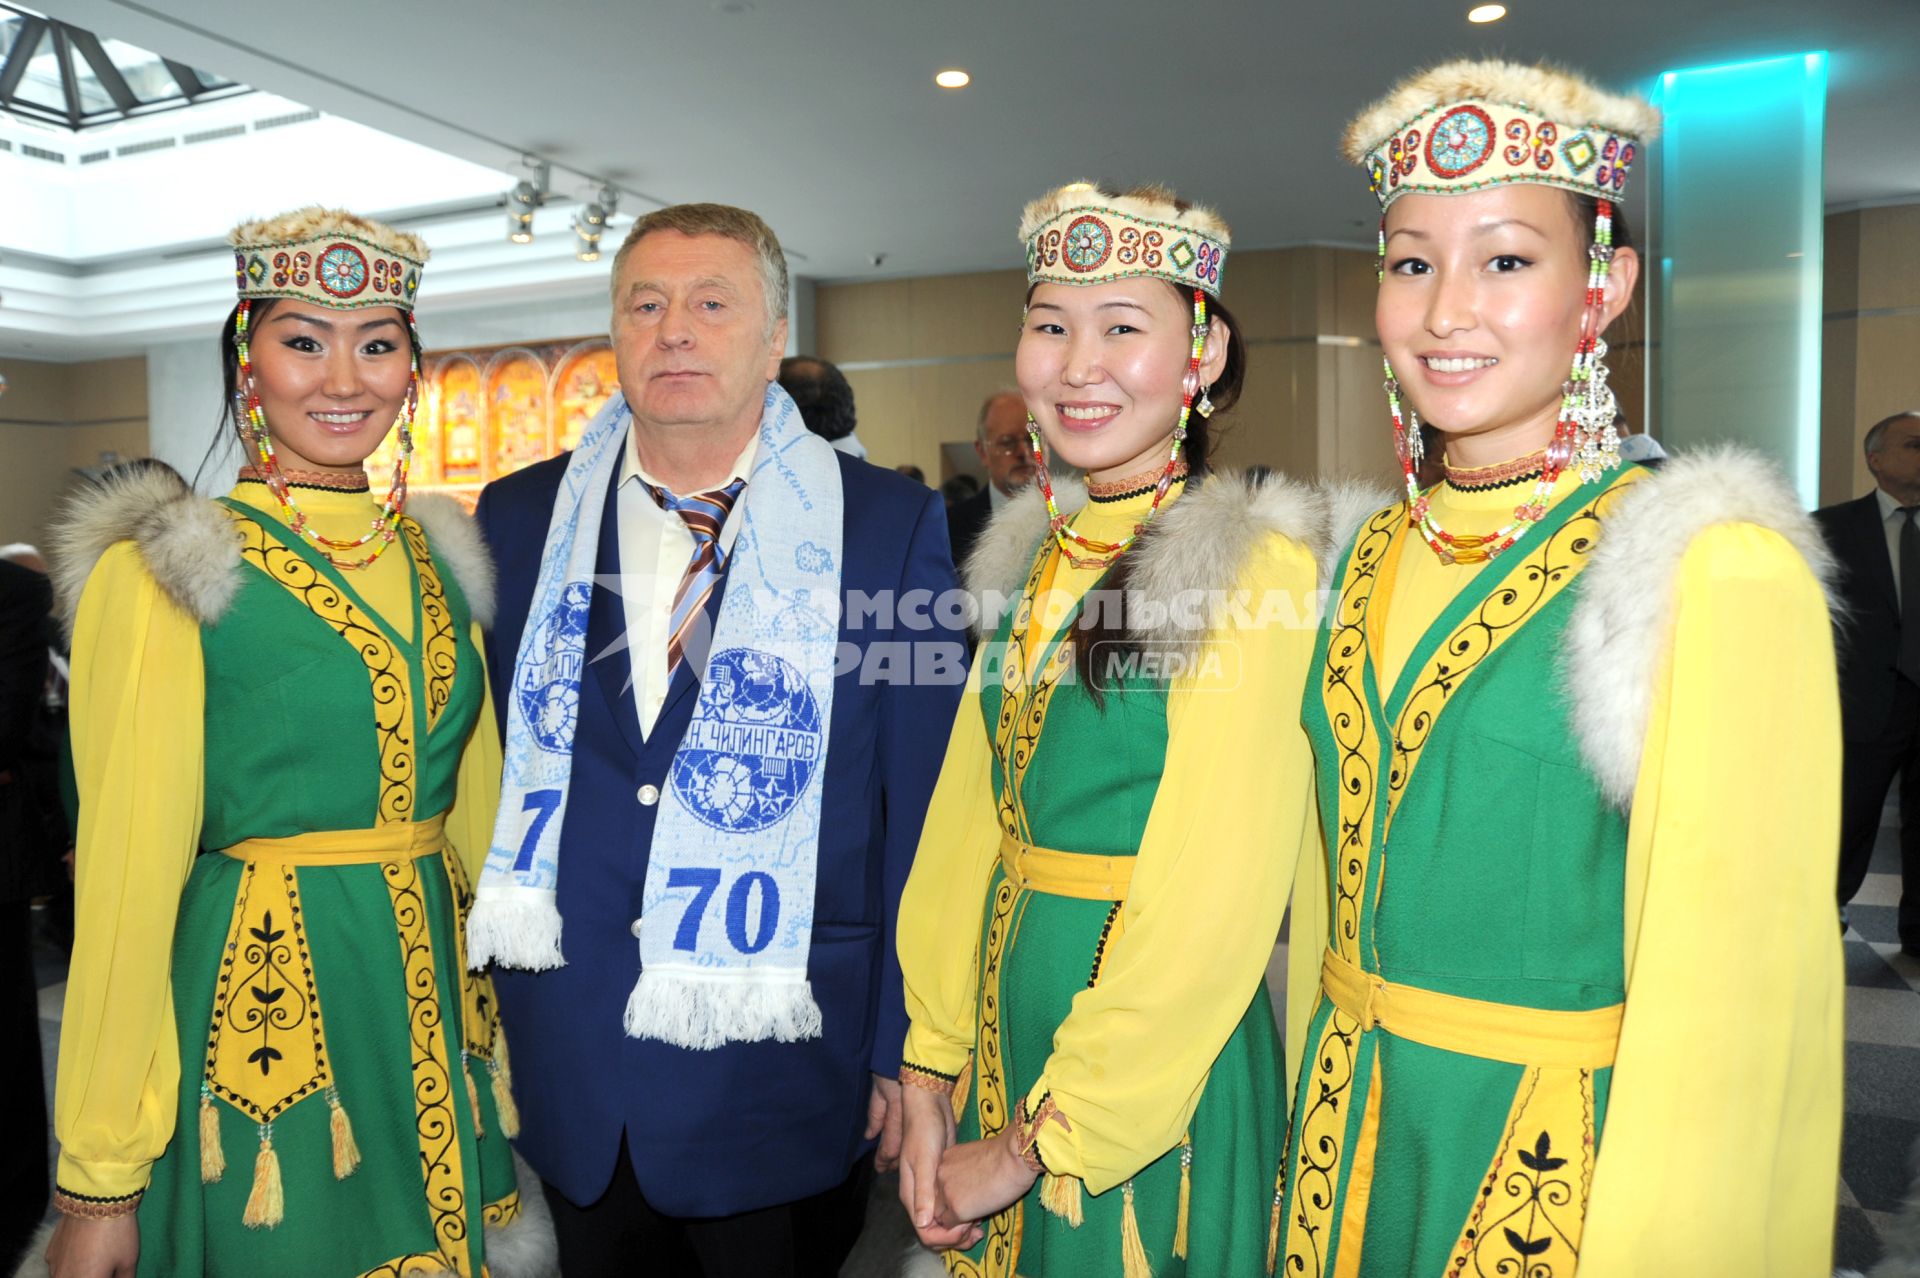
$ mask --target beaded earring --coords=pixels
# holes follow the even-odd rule
[[[235,341],[242,387],[237,396],[247,424],[245,432],[255,447],[260,473],[282,507],[283,520],[292,531],[313,546],[330,564],[345,570],[363,569],[374,563],[395,540],[404,510],[413,444],[411,429],[419,399],[419,337],[410,311],[406,316],[410,347],[410,383],[396,425],[399,432],[399,449],[392,482],[379,516],[373,520],[368,532],[351,541],[330,539],[310,528],[307,515],[299,508],[278,465],[263,407],[255,386],[249,341],[251,299],[242,299],[235,313]],[[373,549],[362,558],[350,559],[335,553],[356,550],[373,542]]]

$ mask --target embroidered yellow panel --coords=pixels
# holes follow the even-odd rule
[[[398,931],[408,1009],[411,1068],[416,1107],[416,1130],[421,1154],[425,1196],[439,1250],[449,1259],[452,1270],[463,1277],[472,1274],[467,1248],[468,1229],[461,1150],[449,1050],[428,913],[416,862],[410,859],[382,865]]]
[[[497,1227],[507,1225],[518,1219],[521,1213],[521,1200],[517,1190],[498,1200],[483,1207],[483,1221],[485,1225]]]
[[[424,632],[420,641],[429,727],[436,725],[450,698],[457,668],[457,638],[442,582],[430,553],[423,529],[414,519],[404,518],[401,526],[416,567]]]
[[[374,620],[298,553],[268,535],[262,525],[235,513],[234,519],[241,536],[241,556],[277,581],[356,649],[366,666],[371,680],[381,776],[377,823],[386,824],[410,820],[413,814],[416,749],[410,685],[404,660]]]
[[[388,1262],[359,1276],[359,1278],[409,1278],[413,1276],[436,1276],[445,1274],[452,1269],[452,1263],[447,1258],[436,1253],[413,1253]]]
[[[1002,962],[1017,925],[1015,908],[1022,895],[1016,884],[1002,876],[992,899],[983,967],[979,1013],[975,1100],[981,1139],[990,1139],[1003,1131],[1011,1115],[1000,1011]],[[1017,1202],[985,1223],[984,1251],[978,1264],[957,1250],[944,1253],[949,1273],[964,1278],[1011,1278],[1023,1234],[1023,1202]]]
[[[243,866],[217,983],[203,1077],[211,1091],[260,1123],[269,1123],[294,1103],[332,1085],[324,1032],[294,868],[247,863]]]
[[[499,1014],[490,972],[474,972],[463,963],[461,968],[463,1041],[465,1050],[471,1056],[491,1060],[499,1030]],[[456,941],[460,955],[467,953],[466,926],[474,899],[474,892],[458,850],[449,846],[443,850],[441,859],[446,868],[454,904]]]
[[[1061,641],[1041,668],[1032,669],[1040,647],[1033,632],[1036,602],[1057,560],[1058,550],[1050,545],[1036,559],[1014,613],[1002,659],[1002,696],[996,720],[993,745],[1002,770],[1002,791],[997,797],[1001,829],[1019,840],[1034,842],[1022,795],[1024,777],[1042,731],[1049,701],[1062,676],[1072,666],[1072,644]]]
[[[1509,1274],[1530,1278],[1571,1278],[1576,1268],[1595,1157],[1593,1076],[1589,1070],[1529,1068],[1521,1077],[1500,1146],[1450,1256],[1446,1278],[1502,1278]]]
[[[1293,1186],[1291,1215],[1285,1225],[1284,1261],[1279,1272],[1289,1278],[1320,1278],[1325,1272],[1336,1213],[1338,1181],[1346,1158],[1346,1129],[1361,1038],[1360,1023],[1334,1007],[1309,1058],[1303,1057],[1301,1088],[1307,1097],[1294,1164],[1287,1179]],[[1303,1062],[1312,1061],[1310,1074]]]
[[[1368,616],[1381,565],[1402,522],[1402,506],[1393,506],[1374,515],[1360,531],[1334,606],[1325,665],[1321,672],[1323,705],[1339,755],[1336,775],[1338,828],[1329,851],[1332,858],[1332,925],[1328,943],[1351,962],[1360,963],[1361,904],[1367,876],[1378,787],[1375,764],[1379,753],[1375,724],[1365,686]]]

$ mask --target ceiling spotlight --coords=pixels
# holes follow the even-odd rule
[[[1495,3],[1477,5],[1469,10],[1467,16],[1469,21],[1476,24],[1485,24],[1499,21],[1507,15],[1506,5]]]
[[[966,71],[958,69],[947,69],[938,72],[934,78],[936,84],[940,87],[948,89],[959,89],[970,85],[971,77]]]
[[[582,207],[574,216],[573,227],[579,242],[576,249],[576,259],[585,263],[600,260],[599,244],[608,220],[608,211],[598,202],[590,202]]]
[[[531,243],[534,237],[533,230],[534,214],[540,203],[540,192],[530,181],[522,180],[508,193],[507,210],[509,225],[509,239],[515,243]]]

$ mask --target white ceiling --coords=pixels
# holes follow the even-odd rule
[[[1488,54],[1569,61],[1618,86],[1648,85],[1661,70],[1825,48],[1832,54],[1827,173],[1829,207],[1920,196],[1920,4],[1913,0],[1509,0],[1510,17],[1485,28],[1464,21],[1470,0],[1234,0],[1230,2],[999,0],[376,0],[163,0],[36,0],[53,16],[498,170],[533,151],[574,172],[556,174],[556,187],[573,199],[607,176],[631,193],[624,212],[655,201],[717,200],[755,208],[775,226],[801,274],[836,280],[1017,266],[1013,227],[1022,202],[1054,183],[1084,176],[1113,181],[1164,180],[1222,209],[1241,247],[1371,239],[1365,181],[1335,158],[1334,140],[1344,120],[1407,68],[1452,55]],[[931,74],[945,65],[969,69],[974,85],[957,93],[935,89]],[[352,167],[353,155],[315,154],[313,164]]]

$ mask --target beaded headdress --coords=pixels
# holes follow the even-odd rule
[[[411,311],[429,253],[426,243],[416,236],[342,210],[312,206],[265,220],[242,223],[227,236],[235,251],[236,283],[241,299],[295,298],[339,310],[392,305]]]
[[[1606,344],[1597,334],[1613,256],[1613,202],[1623,194],[1634,162],[1660,129],[1660,112],[1638,97],[1608,93],[1568,71],[1495,60],[1461,60],[1436,66],[1409,78],[1350,122],[1341,148],[1348,160],[1365,168],[1382,210],[1377,260],[1384,279],[1387,207],[1402,194],[1457,195],[1518,183],[1558,187],[1597,201],[1586,296],[1590,317],[1574,354],[1553,440],[1545,452],[1534,491],[1506,526],[1484,537],[1450,533],[1433,521],[1416,477],[1422,456],[1419,422],[1410,408],[1403,412],[1398,378],[1386,361],[1386,390],[1407,487],[1410,519],[1443,562],[1476,562],[1499,555],[1545,515],[1552,490],[1565,467],[1576,466],[1582,482],[1591,482],[1620,463],[1616,400],[1607,385]]]
[[[1026,248],[1030,283],[1101,284],[1127,278],[1148,277],[1163,279],[1192,296],[1191,345],[1180,414],[1173,428],[1168,458],[1157,477],[1151,506],[1130,534],[1116,542],[1095,541],[1074,530],[1056,504],[1041,435],[1030,411],[1027,420],[1030,444],[1055,541],[1071,565],[1095,568],[1113,563],[1154,517],[1172,487],[1188,470],[1181,456],[1192,412],[1208,417],[1214,409],[1198,376],[1211,327],[1207,311],[1207,296],[1218,297],[1231,235],[1225,222],[1209,208],[1182,203],[1165,187],[1147,186],[1118,195],[1083,181],[1054,189],[1024,208],[1019,235]]]
[[[1030,283],[1096,284],[1127,277],[1151,276],[1218,296],[1231,237],[1226,223],[1210,209],[1198,206],[1181,207],[1169,189],[1151,186],[1116,195],[1085,181],[1059,187],[1027,205],[1020,222],[1020,238],[1026,249]]]
[[[254,472],[278,499],[287,526],[338,568],[361,569],[372,565],[396,539],[404,509],[413,443],[411,429],[419,401],[419,338],[412,310],[429,250],[421,238],[345,211],[311,206],[262,221],[243,222],[228,234],[234,250],[239,301],[232,320],[239,376],[236,407],[257,460]],[[255,385],[250,338],[253,304],[268,299],[297,299],[337,310],[398,306],[406,324],[412,371],[408,391],[395,423],[399,445],[392,481],[378,517],[372,520],[367,532],[354,539],[335,539],[320,534],[301,511],[278,464],[262,400]]]

